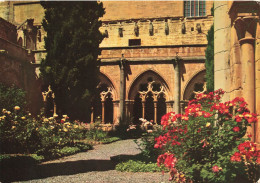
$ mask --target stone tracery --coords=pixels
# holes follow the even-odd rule
[[[148,96],[149,93],[153,94],[152,95],[154,106],[154,122],[157,123],[157,111],[158,97],[162,94],[163,97],[166,98],[165,90],[163,86],[160,86],[160,91],[155,91],[153,90],[153,86],[152,84],[156,81],[151,81],[153,82],[148,82],[147,91],[141,91],[137,92],[141,95],[138,96],[141,98],[142,104],[142,118],[145,118],[145,104],[147,100]]]

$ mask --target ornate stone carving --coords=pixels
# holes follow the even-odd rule
[[[148,93],[151,92],[152,94],[152,96],[154,100],[154,102],[157,102],[158,100],[159,95],[163,94],[164,98],[165,96],[165,90],[163,86],[160,86],[160,91],[153,91],[153,87],[152,84],[156,81],[151,81],[153,82],[149,82],[147,87],[147,91],[139,91],[140,97],[142,100],[142,102],[145,102],[147,97],[148,97]]]
[[[107,39],[109,37],[108,30],[105,30],[104,34]]]
[[[203,91],[197,91],[199,92],[193,91],[193,92],[195,95],[203,93],[207,91],[207,84],[208,83],[204,82],[203,89]]]
[[[197,29],[198,33],[201,33],[202,32],[201,28],[201,24],[199,23],[196,24],[196,31]]]
[[[186,32],[186,30],[185,23],[182,23],[182,27],[181,28],[182,34],[185,34]]]
[[[123,37],[123,28],[119,28],[118,30],[119,34],[119,37]]]
[[[103,91],[100,93],[101,101],[103,102],[108,98],[108,94],[112,94],[110,95],[113,96],[112,93],[112,88],[110,87],[106,87],[109,89],[107,91]]]
[[[169,35],[169,29],[168,22],[165,22],[165,34],[168,35]]]
[[[246,38],[251,40],[251,38],[255,38],[256,29],[257,19],[258,21],[257,17],[253,16],[249,16],[240,18],[242,17],[237,18],[234,22],[234,25],[237,31],[237,35],[239,40],[244,40]]]
[[[149,35],[152,36],[153,36],[154,32],[154,28],[152,22],[150,22],[149,29]]]
[[[140,36],[139,35],[139,28],[137,24],[137,22],[135,22],[134,32],[136,37]]]

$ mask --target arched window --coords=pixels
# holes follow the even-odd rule
[[[184,16],[186,17],[190,17],[205,16],[206,14],[206,4],[205,0],[186,0],[188,1],[184,1]]]

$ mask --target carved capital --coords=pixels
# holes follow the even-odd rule
[[[258,19],[258,17],[254,16],[249,16],[245,17],[241,17],[237,18],[234,22],[234,27],[235,27],[237,31],[237,35],[239,40],[246,38],[255,38],[256,31],[256,27]]]

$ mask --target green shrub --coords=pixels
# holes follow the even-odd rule
[[[8,110],[12,110],[14,106],[20,106],[24,108],[26,104],[26,92],[21,89],[14,86],[9,87],[4,85],[0,83],[0,110],[2,110],[4,108]]]
[[[92,128],[94,129],[90,129],[85,133],[85,137],[88,139],[91,139],[95,141],[100,141],[106,138],[107,136],[107,132],[104,132],[103,130],[96,128]]]

